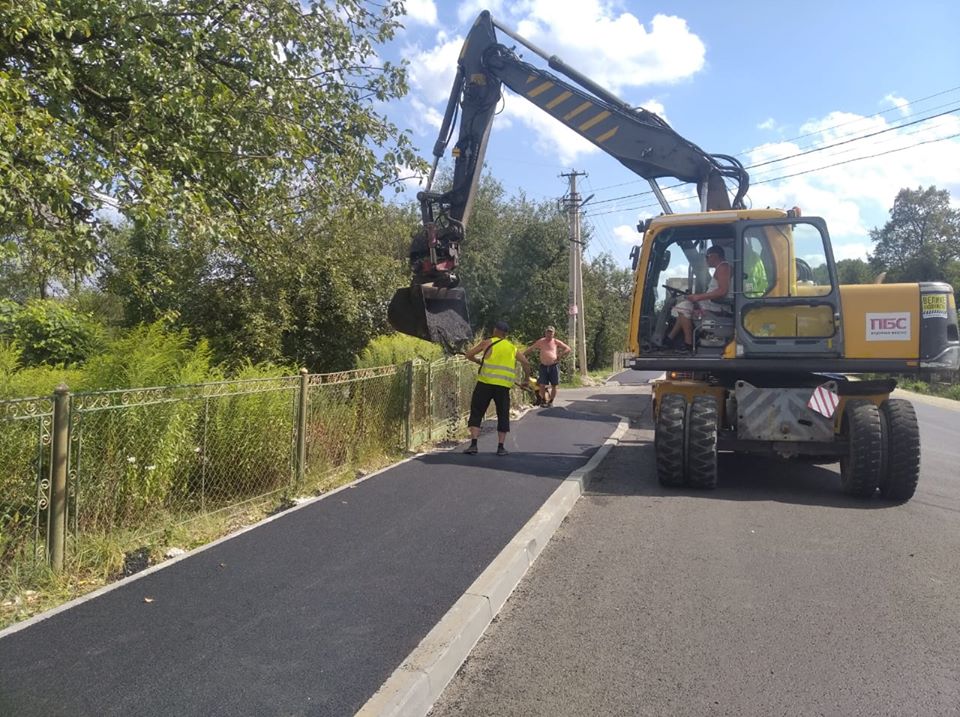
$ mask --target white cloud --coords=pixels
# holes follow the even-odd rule
[[[559,53],[568,64],[629,102],[637,101],[621,93],[653,83],[671,83],[687,79],[704,66],[705,48],[698,36],[690,31],[685,20],[674,16],[656,15],[646,24],[629,12],[619,12],[597,0],[525,0],[505,9],[504,3],[469,0],[458,7],[459,20],[464,26],[484,8],[490,9],[494,16],[546,51]],[[506,130],[514,122],[527,128],[531,134],[531,144],[537,152],[567,166],[583,156],[599,151],[592,144],[524,100],[514,96],[507,96],[506,110],[495,122],[494,131]],[[409,78],[415,95],[431,104],[443,103],[449,94],[464,36],[451,37],[440,31],[433,48],[407,47],[403,55],[410,61]],[[648,99],[641,106],[665,118],[664,106],[658,100]],[[541,66],[544,62],[522,47],[517,47],[525,59]],[[512,47],[516,42],[501,33],[500,41]]]
[[[758,124],[756,128],[763,130],[776,130],[778,126],[776,120],[771,117]]]
[[[627,12],[617,13],[610,5],[594,0],[532,0],[519,6],[513,17],[519,34],[545,50],[559,54],[564,61],[595,81],[614,92],[655,83],[674,83],[688,78],[703,68],[705,61],[705,46],[698,36],[689,29],[685,20],[675,16],[657,14],[646,24],[634,14]]]
[[[432,106],[427,105],[414,97],[410,102],[412,113],[410,120],[410,126],[416,133],[427,135],[435,134],[441,127],[444,115]]]
[[[503,113],[495,119],[494,131],[505,129],[513,124],[512,120],[522,123],[530,135],[529,144],[539,153],[552,158],[562,165],[570,165],[583,156],[599,152],[596,146],[555,119],[536,106],[504,88],[505,105]]]
[[[415,23],[431,26],[437,25],[437,9],[433,0],[404,0],[404,7],[406,16]]]
[[[845,242],[844,241],[833,242],[833,252],[835,261],[840,261],[846,259],[858,259],[866,261],[873,250],[873,245],[864,242],[850,241]]]
[[[798,205],[805,214],[824,216],[836,245],[844,248],[837,258],[864,258],[871,246],[868,237],[869,229],[883,224],[898,191],[903,188],[935,185],[955,195],[960,186],[960,139],[941,139],[960,133],[960,117],[946,116],[901,129],[894,129],[883,117],[868,117],[842,112],[833,112],[821,118],[810,120],[800,128],[801,137],[794,141],[766,144],[751,151],[746,165],[755,165],[786,156],[792,158],[750,169],[752,184],[748,197],[754,207],[787,207]]]
[[[397,180],[402,186],[405,191],[411,192],[411,196],[421,189],[425,186],[426,177],[415,170],[405,165],[398,165],[395,168]]]
[[[901,116],[908,116],[912,113],[909,108],[909,102],[905,99],[891,94],[889,94],[884,97],[884,101],[898,108]]]
[[[495,20],[499,19],[504,5],[503,0],[467,0],[458,6],[457,11],[457,18],[460,25],[465,25],[474,21],[481,11],[485,10],[489,10]]]
[[[643,236],[637,231],[636,226],[623,224],[614,227],[612,233],[618,242],[627,246],[640,245]]]
[[[463,42],[463,36],[449,38],[442,32],[438,34],[437,44],[427,51],[415,46],[405,48],[404,57],[410,61],[409,80],[417,96],[430,103],[446,102],[456,73],[456,65]]]

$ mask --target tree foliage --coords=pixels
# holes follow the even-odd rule
[[[601,254],[583,266],[584,305],[587,366],[591,369],[609,366],[615,352],[625,350],[630,312],[630,300],[633,289],[633,274],[630,269],[619,267],[609,254]]]
[[[233,3],[210,0],[25,0],[0,4],[0,237],[17,237],[21,248],[36,256],[47,254],[48,274],[90,259],[88,234],[102,233],[101,211],[105,205],[140,227],[173,222],[189,240],[240,254],[292,223],[304,212],[340,207],[357,197],[375,196],[395,175],[396,164],[417,164],[407,137],[377,112],[377,105],[406,92],[404,69],[376,58],[375,47],[394,35],[401,2],[262,0]],[[53,234],[64,256],[50,256],[45,248]]]
[[[550,203],[533,203],[523,195],[508,198],[501,184],[491,177],[483,176],[480,181],[471,219],[462,248],[461,275],[467,294],[471,322],[480,333],[488,332],[496,320],[505,319],[511,324],[513,336],[521,341],[539,338],[546,323],[562,325],[567,303],[568,232],[565,220]]]
[[[960,210],[951,208],[949,192],[932,187],[913,190],[905,188],[900,190],[890,211],[890,219],[883,227],[870,230],[871,238],[877,244],[871,261],[875,269],[887,272],[886,281],[949,281],[956,290],[960,289]]]
[[[150,227],[134,226],[113,235],[101,286],[108,292],[124,298],[126,324],[163,320],[208,341],[218,360],[234,364],[242,360],[297,363],[314,371],[350,369],[355,356],[374,337],[388,330],[385,310],[393,291],[408,281],[402,259],[415,217],[411,209],[397,208],[371,201],[358,208],[344,208],[333,216],[306,214],[295,235],[279,237],[270,254],[253,252],[242,256],[221,252],[204,252],[182,238],[177,228],[156,224]]]
[[[842,259],[837,262],[837,272],[840,285],[855,284],[863,284],[872,283],[875,277],[875,273],[868,262],[858,258],[851,259]]]
[[[80,363],[95,352],[103,341],[102,330],[92,318],[74,310],[56,300],[34,300],[22,305],[4,298],[0,303],[0,341],[18,345],[21,363],[28,366],[41,364],[68,365]]]

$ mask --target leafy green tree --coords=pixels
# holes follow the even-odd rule
[[[960,258],[960,210],[950,207],[950,193],[932,186],[926,189],[921,187],[916,190],[900,189],[890,211],[890,220],[881,228],[875,228],[869,233],[876,246],[872,261],[875,267],[888,273],[888,279],[907,281],[944,279],[943,271],[937,268]]]
[[[583,285],[586,320],[585,324],[587,365],[590,370],[609,366],[614,352],[624,350],[626,343],[634,276],[630,269],[619,267],[609,254],[604,253],[583,265]]]
[[[102,329],[91,317],[80,313],[57,300],[34,300],[21,305],[9,300],[0,300],[0,340],[16,343],[20,349],[20,361],[27,366],[42,364],[65,365],[81,363],[99,348],[103,340]]]
[[[502,185],[490,175],[481,175],[471,217],[461,249],[460,276],[467,295],[470,320],[478,333],[487,333],[497,320],[504,319],[511,323],[513,336],[521,341],[538,337],[546,323],[559,323],[565,317],[568,245],[565,221],[551,204],[531,202],[523,195],[508,197]]]
[[[843,285],[850,284],[863,284],[872,283],[875,277],[870,264],[861,259],[856,258],[852,259],[844,259],[837,262],[837,271],[839,283]]]
[[[335,215],[306,213],[297,226],[275,241],[269,252],[206,252],[168,225],[134,226],[113,235],[101,284],[104,290],[122,299],[127,325],[164,320],[174,327],[189,329],[193,336],[207,339],[218,361],[234,365],[245,360],[293,363],[318,371],[346,369],[371,338],[387,330],[386,307],[394,290],[409,281],[402,259],[415,218],[412,210],[371,201],[361,206],[345,207]]]
[[[94,235],[84,226],[78,226],[73,236],[68,236],[62,231],[33,226],[22,228],[8,235],[5,245],[0,245],[0,294],[24,302],[33,299],[47,299],[54,295],[79,291],[84,279],[93,269],[96,261],[97,249]]]
[[[99,239],[106,231],[101,210],[106,207],[143,228],[158,222],[175,224],[181,239],[230,254],[270,251],[268,240],[308,211],[316,213],[344,206],[354,197],[374,197],[395,177],[397,164],[418,165],[407,135],[388,122],[377,108],[406,92],[404,68],[378,60],[375,48],[395,34],[402,2],[262,0],[240,3],[200,0],[27,0],[0,4],[0,238],[17,237],[21,250],[42,257],[51,232],[74,262],[89,260],[88,233]],[[51,261],[47,274],[64,269],[63,262]]]

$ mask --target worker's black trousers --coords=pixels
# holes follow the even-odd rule
[[[509,432],[510,426],[509,408],[510,404],[510,391],[509,387],[490,384],[478,381],[475,386],[472,397],[468,426],[479,428],[491,400],[495,403],[497,416],[497,432]]]

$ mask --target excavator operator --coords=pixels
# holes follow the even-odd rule
[[[702,315],[715,315],[723,312],[725,307],[713,300],[725,300],[730,303],[733,299],[732,270],[730,263],[725,260],[725,252],[720,245],[713,245],[705,251],[706,264],[714,271],[706,293],[689,295],[674,306],[672,312],[676,320],[667,338],[667,343],[672,342],[682,331],[684,342],[684,349],[692,352],[694,339],[693,332],[693,321],[695,312],[700,311]]]

